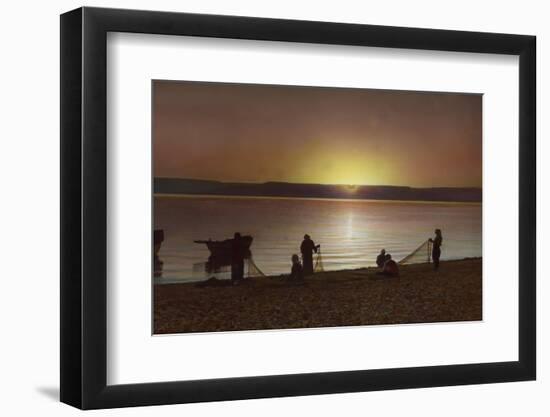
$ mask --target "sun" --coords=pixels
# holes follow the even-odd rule
[[[355,193],[358,189],[359,188],[358,185],[352,184],[345,184],[347,185],[343,185],[343,187],[347,192],[351,193]]]

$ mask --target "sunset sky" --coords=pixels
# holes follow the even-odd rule
[[[403,185],[417,187],[447,186],[454,187],[482,187],[482,95],[409,92],[381,90],[277,86],[213,83],[153,81],[153,143],[155,176],[243,182],[281,181],[299,183],[378,185]]]

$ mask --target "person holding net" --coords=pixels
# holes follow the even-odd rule
[[[382,249],[376,259],[376,264],[378,267],[379,268],[383,268],[384,264],[386,260],[386,250],[384,249]]]
[[[434,266],[434,270],[438,271],[440,260],[442,240],[442,234],[441,229],[435,229],[435,237],[434,239],[430,238],[429,241],[432,242],[432,259]]]
[[[304,234],[304,239],[301,244],[300,251],[301,249],[303,268],[303,272],[304,276],[312,275],[314,271],[313,262],[313,252],[317,253],[321,245],[316,245],[308,234]]]

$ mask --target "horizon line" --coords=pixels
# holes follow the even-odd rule
[[[425,204],[454,205],[482,205],[484,201],[464,201],[442,200],[410,200],[398,199],[364,198],[340,197],[313,197],[291,196],[252,195],[242,195],[199,193],[195,194],[191,193],[170,193],[152,192],[153,197],[170,198],[205,198],[250,199],[265,199],[288,200],[300,200],[323,201],[357,202],[370,203],[390,203],[399,204],[404,203],[409,204]]]
[[[223,184],[268,184],[272,183],[281,184],[308,185],[337,186],[372,187],[389,187],[400,188],[423,189],[469,189],[482,190],[482,186],[421,186],[399,185],[377,184],[338,183],[295,182],[270,180],[264,181],[251,181],[241,180],[229,181],[201,178],[179,177],[153,176],[153,179],[191,180],[196,181],[215,182]]]

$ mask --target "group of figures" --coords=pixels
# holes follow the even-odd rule
[[[207,245],[211,252],[211,256],[206,264],[206,272],[211,273],[219,271],[222,266],[231,265],[231,279],[236,285],[244,279],[245,269],[245,259],[251,259],[250,245],[254,239],[250,236],[243,236],[237,232],[232,239],[228,239],[224,241],[194,241],[198,243],[202,243]],[[301,282],[305,277],[314,274],[313,254],[320,253],[320,245],[316,245],[309,234],[305,234],[300,247],[301,258],[298,254],[291,255],[291,270],[288,281]],[[387,276],[399,276],[399,269],[398,264],[386,250],[382,249],[376,260],[376,264],[380,270],[376,274]],[[431,257],[435,270],[438,270],[443,237],[440,229],[435,229],[435,237],[428,240],[432,243]],[[162,263],[157,255],[165,233],[161,230],[155,230],[154,264],[155,276],[161,276],[162,270]]]
[[[304,277],[313,274],[314,270],[313,257],[313,253],[319,253],[320,249],[320,245],[316,245],[309,235],[305,234],[302,242],[300,246],[301,258],[296,254],[291,255],[292,266],[291,273],[288,279],[296,282],[303,281]],[[240,282],[244,277],[244,260],[250,257],[250,252],[246,243],[240,233],[236,232],[232,241],[231,258],[231,279],[236,284]]]
[[[399,276],[399,270],[398,265],[392,258],[391,254],[387,253],[385,249],[382,249],[380,253],[376,259],[376,264],[381,270],[377,272],[378,275],[391,276]]]
[[[302,263],[300,263],[300,257],[296,254],[292,255],[292,266],[289,280],[294,281],[302,281],[305,276],[313,274],[314,270],[313,263],[313,253],[320,250],[320,245],[315,245],[310,236],[306,234],[300,248],[302,256]],[[393,260],[391,254],[387,253],[383,248],[376,259],[376,264],[380,270],[376,273],[379,275],[394,277],[399,277],[399,267],[397,262]],[[434,229],[435,237],[428,239],[432,244],[431,258],[434,266],[434,270],[438,270],[441,253],[441,247],[443,239],[441,229]]]
[[[291,272],[289,279],[291,281],[299,282],[303,281],[304,277],[314,273],[313,257],[313,253],[318,253],[320,250],[320,245],[316,245],[309,235],[306,233],[300,247],[300,251],[302,256],[302,262],[300,262],[300,258],[297,254],[293,254],[291,258],[292,263]]]
[[[391,276],[399,276],[399,268],[397,263],[392,258],[391,254],[387,253],[385,249],[382,249],[376,260],[376,265],[381,269],[377,273],[378,275]],[[441,247],[443,239],[441,229],[435,229],[435,237],[428,239],[432,244],[431,258],[434,266],[434,270],[438,270],[439,268],[441,252]]]
[[[305,277],[314,274],[313,254],[320,252],[320,245],[316,245],[309,235],[305,234],[302,242],[300,246],[301,257],[297,254],[292,254],[291,259],[292,265],[290,274],[288,280],[294,282],[299,282],[303,281]],[[251,243],[242,237],[240,233],[235,233],[232,240],[231,251],[231,279],[236,284],[240,282],[244,277],[245,268],[243,263],[250,255],[249,247]],[[387,276],[399,276],[399,268],[397,263],[385,249],[382,249],[376,260],[376,264],[381,269],[376,274]],[[435,237],[428,240],[432,243],[432,249],[431,256],[435,270],[438,270],[441,251],[441,247],[443,239],[441,229],[435,229]]]

